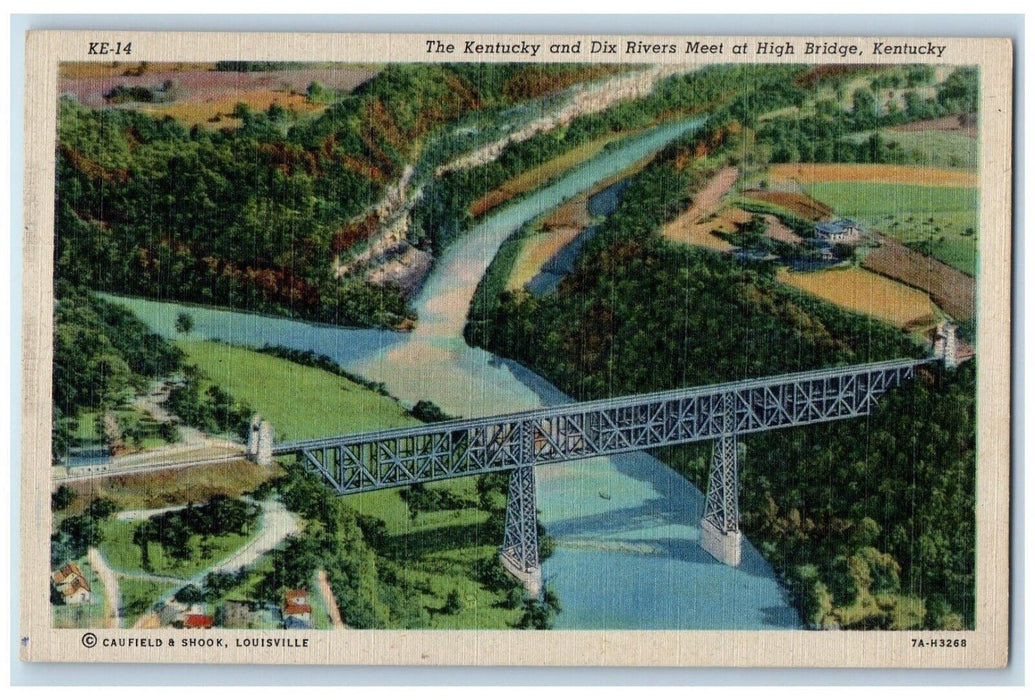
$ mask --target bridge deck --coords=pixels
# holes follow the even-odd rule
[[[754,390],[822,381],[860,374],[893,372],[897,370],[911,370],[917,366],[933,362],[934,358],[902,359],[769,376],[753,379],[582,402],[563,404],[524,411],[489,416],[438,422],[403,428],[396,428],[312,439],[275,443],[272,454],[282,455],[317,449],[337,447],[345,443],[351,444],[368,443],[483,428],[504,424],[513,424],[608,410],[637,407],[677,400],[710,397],[731,392],[750,392]]]

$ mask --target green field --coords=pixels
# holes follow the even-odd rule
[[[880,135],[887,143],[897,143],[910,157],[909,163],[941,168],[955,168],[976,171],[979,163],[978,141],[962,133],[936,130],[916,131],[901,131],[881,130]],[[864,142],[875,131],[850,133],[846,138],[855,143]]]
[[[179,340],[176,344],[187,353],[187,362],[199,366],[211,381],[219,385],[236,399],[246,402],[272,423],[279,439],[301,439],[369,430],[382,427],[412,425],[418,423],[398,403],[347,379],[316,368],[309,367],[246,349],[213,342]]]
[[[475,564],[495,555],[500,542],[483,541],[481,526],[490,515],[478,507],[474,478],[452,480],[427,487],[447,490],[469,505],[461,508],[418,513],[413,519],[399,490],[385,490],[348,497],[348,505],[363,514],[383,519],[389,540],[376,554],[401,566],[422,592],[422,605],[430,611],[432,628],[505,628],[521,617],[521,611],[502,606],[503,595],[486,589],[475,577]],[[238,399],[245,401],[274,424],[277,435],[292,439],[414,424],[418,422],[395,401],[340,376],[250,350],[207,341],[177,341],[192,363],[198,365],[209,377]],[[226,597],[249,598],[262,573],[258,570]],[[455,590],[460,595],[461,607],[450,615],[443,612],[447,596]],[[135,557],[139,569],[139,550],[134,545]]]
[[[914,185],[859,182],[820,182],[806,186],[807,194],[832,207],[838,215],[852,217],[970,275],[976,271],[979,191],[971,187],[933,187]]]
[[[121,595],[123,627],[132,627],[141,616],[148,612],[164,593],[175,587],[166,582],[138,578],[126,576],[119,576],[119,587]]]
[[[142,561],[140,547],[133,543],[133,535],[140,521],[125,521],[110,519],[102,524],[103,540],[100,548],[113,569],[123,573],[155,574],[186,579],[221,561],[242,547],[255,536],[254,528],[245,534],[232,534],[203,538],[199,535],[192,535],[189,541],[193,554],[185,560],[178,560],[167,553],[158,542],[148,542],[149,568],[145,569]]]
[[[73,432],[73,438],[83,443],[99,441],[103,439],[103,435],[97,431],[96,421],[101,414],[101,411],[85,411],[76,416],[76,428]]]

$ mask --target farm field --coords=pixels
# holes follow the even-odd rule
[[[976,187],[978,183],[977,174],[961,170],[905,165],[838,163],[788,163],[769,166],[768,177],[772,183],[799,183],[803,185],[818,183],[837,183],[860,182],[947,187]]]
[[[831,208],[807,195],[794,192],[752,189],[741,192],[741,198],[748,202],[758,202],[784,210],[798,217],[812,221],[818,221],[830,217],[833,213]]]
[[[206,126],[220,128],[241,126],[241,120],[232,116],[238,103],[243,103],[254,111],[265,111],[273,104],[296,113],[309,113],[321,111],[326,106],[308,101],[304,95],[274,90],[260,89],[229,94],[223,97],[213,97],[202,100],[191,100],[169,104],[140,106],[139,111],[158,118],[169,116],[188,126]]]
[[[973,123],[961,125],[958,115],[915,121],[890,128],[894,132],[945,132],[958,133],[976,139],[978,134],[977,124]]]
[[[732,232],[738,224],[751,220],[749,215],[736,209],[725,209],[722,213],[717,212],[723,198],[732,188],[737,180],[739,171],[731,166],[718,171],[702,188],[693,194],[693,200],[688,209],[666,225],[662,231],[662,235],[675,242],[706,247],[722,251],[732,250],[734,246],[711,234],[712,231]]]
[[[938,318],[938,308],[925,293],[869,271],[857,268],[839,269],[799,273],[783,268],[777,274],[778,281],[829,301],[846,309],[881,319],[903,329],[913,330],[934,324]]]
[[[736,248],[732,244],[712,234],[712,230],[727,233],[733,233],[738,225],[748,222],[752,218],[750,213],[735,207],[728,207],[718,213],[709,216],[697,223],[689,223],[687,218],[683,215],[665,225],[662,231],[662,235],[669,240],[679,243],[704,247],[723,252],[727,252]]]
[[[809,195],[831,206],[839,216],[850,216],[967,274],[973,276],[976,269],[979,192],[975,187],[929,187],[916,185],[860,182],[817,182],[805,187]]]
[[[915,164],[938,168],[962,169],[976,173],[978,166],[978,141],[963,131],[951,131],[934,129],[924,130],[881,130],[880,135],[886,142],[899,144],[905,152],[911,154],[911,159]],[[865,142],[875,131],[853,133],[845,138],[855,143]],[[950,120],[959,123],[956,119]]]
[[[766,214],[762,216],[766,224],[766,228],[765,235],[774,240],[792,244],[799,244],[803,242],[802,237],[772,214]]]
[[[89,64],[62,64],[59,80],[59,93],[74,95],[82,105],[93,107],[112,107],[104,96],[117,86],[155,88],[170,80],[175,86],[174,100],[157,104],[125,103],[156,116],[172,116],[191,126],[198,125],[220,128],[236,125],[240,122],[230,116],[239,101],[256,110],[264,110],[274,103],[296,112],[322,110],[324,105],[309,102],[305,96],[308,86],[315,81],[328,88],[349,92],[376,75],[379,69],[367,67],[321,67],[250,72],[216,71],[211,64],[119,64],[116,68],[106,64],[96,67]]]
[[[880,247],[870,252],[862,263],[863,267],[927,292],[939,307],[958,320],[968,320],[974,317],[976,310],[976,287],[974,278],[940,261],[912,250],[900,242],[885,236],[878,236]]]

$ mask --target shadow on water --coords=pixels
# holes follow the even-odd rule
[[[789,629],[802,628],[801,623],[793,608],[777,606],[761,607],[762,619],[763,624],[770,627]]]
[[[634,555],[657,556],[698,564],[724,566],[701,548],[699,542],[700,509],[694,508],[694,514],[687,518],[686,508],[672,499],[658,498],[639,506],[588,516],[578,516],[549,524],[549,534],[556,539],[558,547],[584,548],[583,539],[598,543],[597,549],[604,551],[611,549]],[[748,575],[768,580],[774,577],[772,568],[745,537],[742,541],[742,560],[737,570]],[[685,531],[687,536],[652,536],[651,531],[670,531],[674,528]]]

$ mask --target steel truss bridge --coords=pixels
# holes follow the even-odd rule
[[[722,562],[736,566],[740,560],[737,436],[785,427],[800,426],[868,415],[886,392],[914,376],[916,367],[935,358],[897,360],[766,377],[757,379],[570,404],[496,416],[442,422],[413,427],[272,444],[272,455],[294,455],[306,468],[323,476],[340,495],[344,495],[501,471],[511,471],[502,558],[509,570],[526,581],[540,576],[534,467],[707,440],[714,442],[701,535],[701,546]]]

